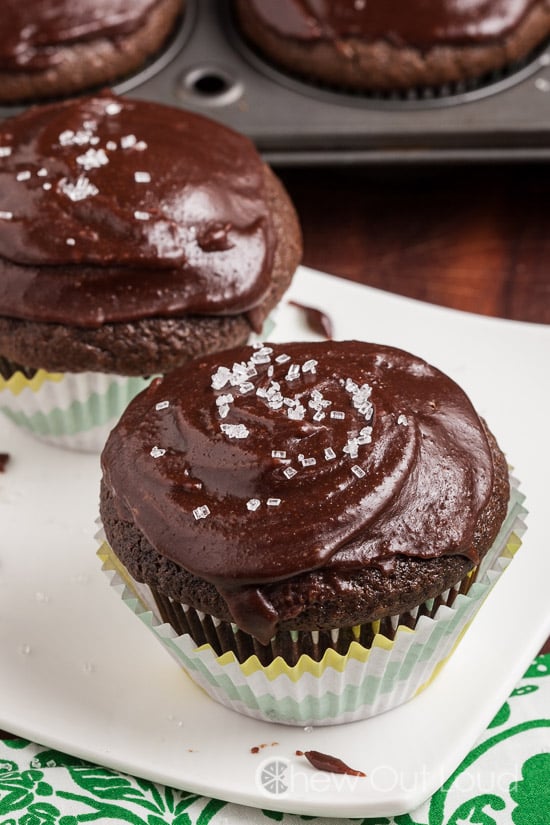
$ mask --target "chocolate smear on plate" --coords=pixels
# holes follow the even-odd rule
[[[302,304],[291,299],[288,303],[304,312],[308,325],[312,331],[330,340],[333,338],[333,324],[331,318],[324,312],[317,308]]]
[[[334,773],[365,777],[366,775],[364,772],[351,768],[339,758],[313,750],[310,750],[303,753],[312,766],[318,770]]]

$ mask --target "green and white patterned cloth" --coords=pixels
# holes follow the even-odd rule
[[[361,825],[550,825],[550,677],[550,654],[538,656],[470,753],[438,792],[416,811],[393,818],[383,817],[348,820],[340,820],[285,814],[249,808],[165,787],[118,773],[20,739],[0,741],[0,825],[77,825],[81,823],[125,822],[134,825],[268,825],[272,822],[294,825],[306,821],[322,825],[351,822]]]

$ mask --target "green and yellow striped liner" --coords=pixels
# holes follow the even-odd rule
[[[132,398],[150,383],[151,378],[132,377],[91,372],[75,373],[55,373],[39,370],[32,378],[28,378],[21,372],[16,372],[8,379],[0,379],[0,411],[14,423],[42,440],[54,445],[84,451],[97,452],[101,450],[108,434]]]
[[[101,532],[98,554],[113,586],[125,602],[186,671],[211,697],[236,711],[259,719],[297,725],[316,724],[336,724],[369,717],[385,711],[410,699],[426,688],[437,675],[461,640],[481,604],[519,547],[524,529],[524,497],[518,490],[517,482],[512,479],[512,496],[507,516],[497,539],[479,569],[477,577],[466,594],[457,595],[451,607],[442,604],[432,619],[424,615],[419,618],[414,629],[399,624],[392,640],[378,631],[368,648],[353,640],[344,655],[330,648],[318,662],[304,654],[292,667],[279,656],[264,666],[255,655],[240,663],[231,650],[219,656],[209,644],[197,645],[189,635],[178,635],[170,625],[162,622],[150,590],[134,580],[115,555]]]

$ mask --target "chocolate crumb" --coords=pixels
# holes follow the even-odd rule
[[[5,472],[8,463],[10,459],[10,454],[8,453],[0,453],[0,472]]]
[[[330,340],[333,338],[333,324],[331,318],[325,313],[319,309],[290,300],[289,304],[303,311],[309,326],[312,331],[325,337]]]
[[[270,746],[272,747],[280,745],[278,744],[280,743],[275,741],[270,743],[263,743],[258,746],[254,746],[250,748],[250,752],[254,754],[258,754],[260,750]]]
[[[364,777],[367,775],[364,772],[356,770],[346,765],[343,761],[336,757],[316,751],[312,750],[304,752],[304,755],[308,760],[312,766],[318,770],[335,773]]]

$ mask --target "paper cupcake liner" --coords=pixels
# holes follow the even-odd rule
[[[169,623],[163,621],[152,591],[145,585],[137,583],[119,561],[109,546],[102,531],[97,535],[101,544],[98,554],[112,585],[126,604],[150,630],[197,684],[218,702],[238,712],[261,720],[292,725],[327,725],[344,723],[375,716],[412,698],[431,682],[454,650],[485,598],[519,548],[524,530],[524,498],[515,479],[511,479],[512,489],[508,513],[496,540],[480,566],[463,581],[435,600],[429,600],[412,612],[390,618],[382,624],[376,622],[354,628],[335,628],[327,632],[333,644],[318,657],[303,654],[293,666],[278,655],[264,665],[258,655],[251,655],[241,663],[233,650],[218,655],[215,643],[196,644],[188,633],[181,634]],[[220,633],[219,626],[228,624],[181,605],[187,622],[198,622],[206,635]],[[312,632],[310,642],[313,648],[325,634]],[[346,653],[338,652],[343,635],[347,641]],[[303,642],[305,634],[296,634],[297,643]],[[349,642],[349,632],[358,640]],[[225,627],[220,634],[225,640]]]
[[[0,376],[0,410],[16,424],[44,441],[61,447],[90,452],[100,452],[110,431],[131,399],[151,382],[151,378],[131,377],[91,372],[73,373],[50,373],[40,369],[31,379],[17,371],[7,380]]]

